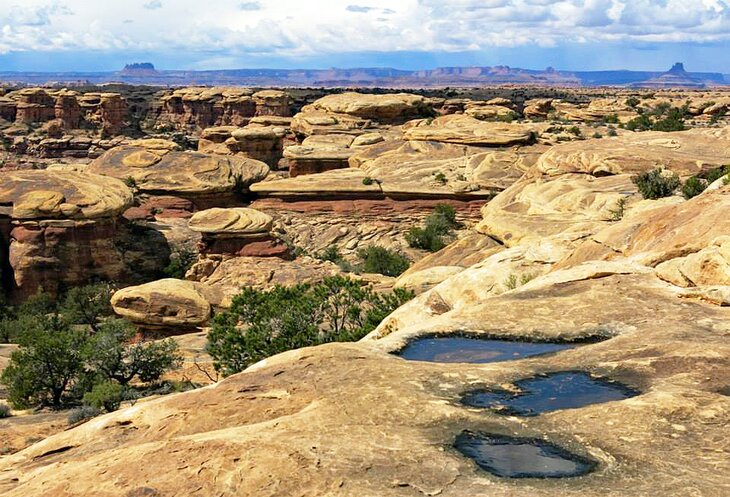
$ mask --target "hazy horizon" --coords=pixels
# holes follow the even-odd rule
[[[680,60],[689,71],[730,73],[730,0],[699,0],[690,4],[682,0],[456,0],[445,2],[433,0],[307,0],[219,0],[203,7],[195,0],[130,0],[126,2],[97,1],[92,6],[86,0],[6,0],[0,7],[0,71],[55,72],[102,72],[119,70],[129,62],[151,62],[160,70],[281,69],[309,69],[381,67],[409,70],[453,66],[507,66],[534,69],[554,68],[566,71],[627,70],[664,71]]]

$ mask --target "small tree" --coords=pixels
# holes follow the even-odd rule
[[[8,387],[8,399],[18,408],[27,408],[39,405],[60,408],[68,393],[83,372],[83,350],[86,338],[86,334],[62,320],[57,314],[49,316],[37,316],[27,322],[27,327],[18,339],[19,349],[12,353],[10,363],[1,376],[0,381]]]
[[[145,382],[157,381],[167,370],[179,367],[182,360],[178,352],[177,344],[171,340],[145,343],[141,342],[133,343],[136,332],[133,326],[129,322],[119,319],[114,319],[101,324],[99,331],[88,340],[84,355],[88,370],[103,377],[107,380],[114,380],[122,386],[126,386],[136,377]]]
[[[446,242],[443,237],[450,235],[453,229],[459,226],[456,220],[456,213],[454,208],[447,204],[440,204],[435,207],[434,212],[426,219],[424,227],[412,227],[406,234],[406,240],[411,247],[433,252],[437,252],[446,246]]]
[[[121,403],[124,399],[124,387],[112,381],[107,381],[95,385],[92,390],[83,395],[83,400],[84,404],[98,410],[103,409],[108,412],[116,411],[120,407]]]
[[[102,318],[112,315],[113,311],[110,302],[112,291],[111,286],[107,283],[99,283],[71,289],[67,294],[62,309],[65,318],[70,322],[77,324],[82,324],[90,326],[92,330],[97,331],[99,328],[99,323]]]

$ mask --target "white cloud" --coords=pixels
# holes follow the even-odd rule
[[[340,0],[218,0],[202,3],[198,0],[95,0],[2,0],[0,7],[0,53],[15,51],[96,50],[182,50],[211,53],[211,57],[229,57],[242,53],[268,54],[288,57],[361,51],[451,51],[484,50],[490,47],[614,41],[655,42],[705,42],[730,41],[730,0],[368,0],[361,3],[344,3]]]

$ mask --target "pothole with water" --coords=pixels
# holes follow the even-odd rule
[[[499,340],[462,336],[447,336],[443,337],[424,337],[413,340],[395,354],[405,359],[415,361],[450,363],[488,363],[515,360],[533,356],[556,352],[576,347],[577,343],[553,343]]]
[[[583,372],[559,372],[526,379],[515,383],[516,391],[498,391],[482,389],[469,392],[462,397],[461,402],[468,406],[489,409],[499,414],[522,416],[533,416],[557,410],[574,409],[594,404],[623,400],[638,395],[640,392],[620,383],[608,379],[595,377]]]
[[[597,465],[596,461],[573,453],[561,447],[540,439],[518,438],[465,431],[458,435],[454,444],[455,448],[464,455],[474,460],[479,467],[499,477],[512,478],[561,478],[581,476],[593,471]]]

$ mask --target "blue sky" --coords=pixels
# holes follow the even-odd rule
[[[549,66],[569,70],[633,69],[666,70],[676,61],[685,61],[688,70],[730,72],[730,0],[207,0],[95,0],[2,0],[0,7],[0,71],[74,71],[117,70],[127,62],[152,61],[160,69],[216,69],[254,67],[278,68],[389,67],[408,69],[476,65],[505,65],[537,69]]]

